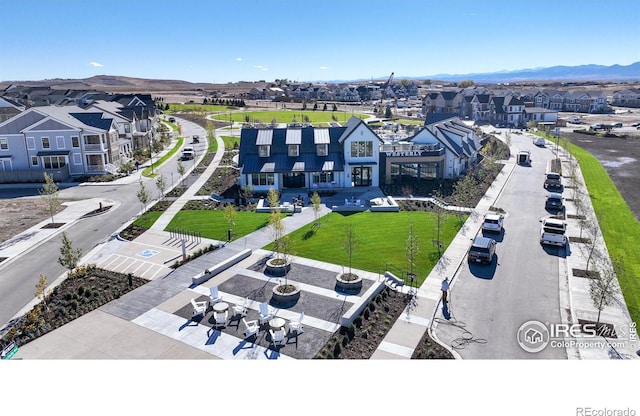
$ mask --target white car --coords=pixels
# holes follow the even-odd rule
[[[485,215],[484,220],[482,226],[482,231],[501,233],[503,228],[503,216],[499,214],[492,214],[490,213]]]
[[[538,137],[533,139],[533,144],[540,147],[544,147],[546,142],[545,143],[545,139],[541,137]]]

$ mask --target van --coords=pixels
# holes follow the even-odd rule
[[[183,160],[187,160],[194,159],[195,157],[195,151],[193,147],[184,147],[182,151],[182,158]]]

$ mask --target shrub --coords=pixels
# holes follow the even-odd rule
[[[348,345],[348,344],[350,340],[349,336],[347,335],[345,335],[342,339],[342,346],[344,346]]]
[[[362,325],[362,318],[363,317],[359,316],[354,320],[354,324],[356,328],[360,328]]]
[[[348,334],[349,339],[353,339],[355,336],[355,329],[356,329],[354,324],[352,322],[349,327],[347,331],[347,336]]]
[[[364,330],[363,331],[361,335],[363,339],[368,339],[369,333],[370,332],[366,329]]]
[[[374,303],[370,303],[369,305],[369,309],[371,312],[375,311],[376,308]]]
[[[368,320],[370,316],[370,313],[368,308],[364,310],[363,315],[366,320]]]

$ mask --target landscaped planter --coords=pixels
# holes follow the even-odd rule
[[[336,275],[336,290],[351,293],[360,291],[362,287],[362,277],[358,276],[354,274],[344,273],[340,273]]]
[[[271,303],[276,304],[282,307],[291,306],[299,300],[300,296],[300,289],[296,286],[290,284],[286,285],[283,284],[275,286],[272,290],[272,296]],[[283,287],[293,288],[295,290],[283,291]]]
[[[286,275],[289,271],[291,266],[290,262],[285,263],[282,259],[271,258],[273,259],[267,260],[265,271],[266,274],[279,277]]]

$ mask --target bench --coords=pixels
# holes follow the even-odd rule
[[[197,285],[202,284],[214,276],[225,270],[230,267],[245,259],[251,255],[252,251],[251,249],[246,249],[209,268],[200,273],[192,278],[192,284]]]

